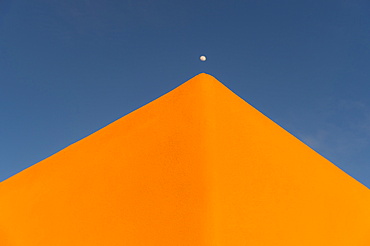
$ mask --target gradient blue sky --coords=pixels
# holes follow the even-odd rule
[[[3,180],[49,156],[169,91],[199,73],[204,72],[211,74],[252,105],[366,186],[370,186],[370,0],[297,0],[286,1],[256,0],[244,1],[216,0],[212,1],[136,0],[1,0],[0,8],[0,180]],[[208,56],[207,62],[199,62],[201,53]]]

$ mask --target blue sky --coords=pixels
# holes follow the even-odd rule
[[[204,72],[211,74],[256,108],[363,184],[370,188],[370,2],[366,0],[269,1],[265,0],[228,1],[122,0],[103,1],[99,0],[2,0],[0,6],[0,179],[3,180],[49,156],[169,91],[199,73]],[[207,55],[208,61],[200,62],[198,57],[203,54]]]

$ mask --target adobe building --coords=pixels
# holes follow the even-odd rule
[[[362,185],[241,99],[210,75],[200,74],[172,91],[12,177],[0,183],[0,246],[7,246],[168,246],[311,246],[315,245],[356,246],[370,246],[370,190]]]

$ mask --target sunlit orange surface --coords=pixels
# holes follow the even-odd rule
[[[233,93],[210,75],[200,74],[172,91],[35,165],[0,183],[0,246],[79,246],[83,245],[116,246],[207,246],[311,246],[320,245],[370,246],[370,191],[362,185],[284,130]]]

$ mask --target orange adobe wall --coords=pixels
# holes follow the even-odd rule
[[[232,246],[250,245],[257,246],[335,245],[370,246],[370,191],[242,100],[210,75],[200,74],[172,91],[35,165],[0,183],[0,246],[118,245],[133,246],[197,245],[202,246]]]

